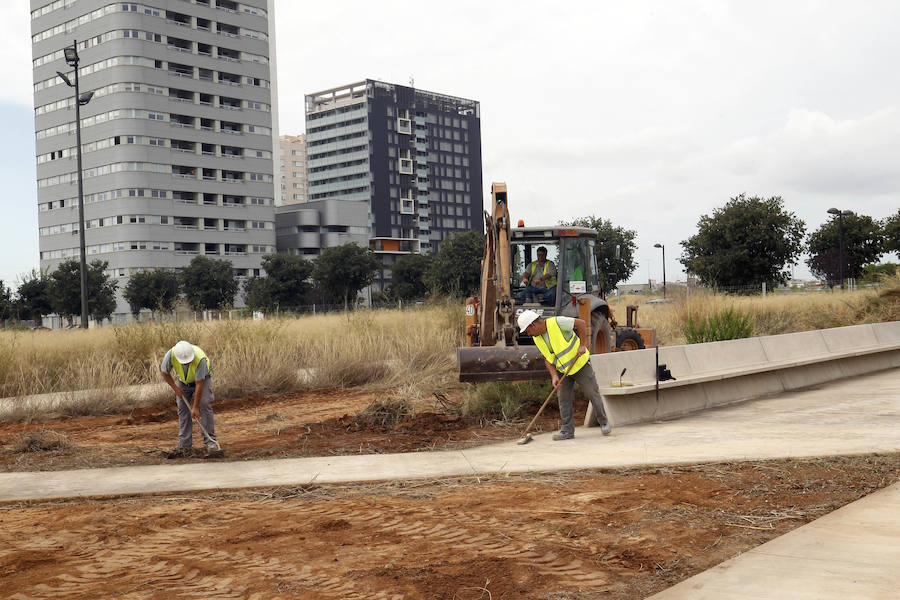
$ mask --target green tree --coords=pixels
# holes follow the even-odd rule
[[[5,283],[0,279],[0,320],[4,320],[8,319],[13,315],[14,303],[12,297],[12,292],[10,288],[4,284]]]
[[[859,282],[868,284],[877,283],[884,277],[890,277],[895,276],[900,268],[900,264],[894,263],[886,263],[882,264],[868,264],[863,267]]]
[[[271,254],[264,257],[261,264],[266,273],[265,277],[254,277],[248,280],[244,287],[244,299],[248,307],[254,310],[287,310],[296,309],[305,304],[310,286],[308,281],[312,273],[313,264],[299,256],[280,254]]]
[[[332,301],[343,299],[345,310],[348,309],[350,296],[355,297],[366,286],[372,283],[376,272],[380,266],[380,261],[371,249],[361,247],[351,242],[343,245],[324,249],[313,265],[312,277],[323,294]]]
[[[884,252],[893,252],[900,256],[900,208],[895,214],[883,220],[884,248]]]
[[[391,271],[392,275],[391,279],[392,283],[389,289],[389,297],[404,300],[412,300],[424,297],[428,289],[423,278],[432,262],[432,257],[420,254],[410,254],[399,257],[392,266]]]
[[[845,278],[859,278],[865,265],[878,262],[884,251],[884,241],[883,230],[880,223],[869,216],[852,214],[842,216],[844,245],[843,260],[843,273]],[[808,237],[808,253],[810,257],[806,262],[814,276],[825,281],[832,287],[840,284],[840,219],[836,216],[824,223]]]
[[[234,297],[238,290],[238,283],[234,275],[232,263],[226,260],[211,259],[204,256],[196,256],[187,267],[181,272],[179,279],[183,292],[190,307],[195,310],[220,310],[232,305],[234,301]]]
[[[123,296],[131,307],[132,312],[136,315],[144,308],[154,311],[170,312],[174,310],[179,296],[179,286],[177,273],[169,270],[159,268],[152,270],[139,272],[131,276],[123,291]]]
[[[485,242],[483,233],[474,230],[458,234],[444,241],[439,252],[435,256],[425,275],[425,282],[428,288],[444,294],[459,296],[468,296],[478,292],[480,287],[481,271],[481,261],[484,254]]]
[[[40,325],[42,315],[47,315],[53,312],[49,294],[49,279],[44,272],[34,271],[24,276],[16,291],[16,306],[17,318],[23,320],[31,320]]]
[[[53,311],[66,318],[81,314],[81,287],[80,260],[72,258],[62,262],[49,276],[48,294]],[[87,301],[89,315],[97,322],[110,317],[116,306],[116,290],[119,284],[106,273],[108,261],[95,260],[87,265]]]
[[[613,289],[619,281],[625,281],[632,275],[639,265],[633,256],[637,248],[635,241],[636,232],[619,227],[614,227],[611,221],[591,215],[587,217],[583,217],[567,222],[561,222],[562,225],[585,227],[594,229],[598,235],[594,251],[597,261],[600,279],[604,289]],[[617,246],[619,251],[617,256]]]
[[[742,194],[732,199],[723,207],[714,210],[712,216],[702,215],[698,224],[698,233],[681,243],[685,253],[679,260],[689,273],[696,275],[703,284],[719,287],[758,285],[763,283],[780,284],[787,282],[791,276],[787,266],[796,262],[802,252],[805,224],[793,213],[786,211],[781,196],[765,199],[754,197],[748,198]]]

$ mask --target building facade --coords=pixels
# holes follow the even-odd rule
[[[364,202],[332,199],[285,205],[276,208],[276,234],[277,246],[280,253],[303,256],[310,260],[318,256],[322,249],[352,243],[365,247],[369,244],[368,209]]]
[[[306,134],[295,135],[297,136],[283,135],[279,137],[280,180],[280,204],[284,205],[302,203],[307,202],[306,147]]]
[[[131,274],[152,268],[183,269],[197,255],[230,260],[238,277],[259,274],[262,255],[275,252],[273,130],[277,129],[274,87],[274,45],[270,35],[272,0],[149,0],[139,3],[98,0],[31,0],[31,12],[38,192],[40,267],[52,270],[61,260],[80,257],[76,158],[74,94],[56,72],[75,78],[62,53],[77,40],[81,93],[94,92],[91,101],[81,108],[85,228],[87,260],[103,259],[122,290]],[[129,312],[120,297],[117,312]]]
[[[390,282],[390,268],[397,257],[411,253],[436,253],[444,240],[460,232],[483,229],[483,209],[480,122],[480,104],[476,101],[373,80],[367,80],[306,95],[308,201],[337,199],[363,202],[368,208],[369,245],[382,259],[382,269],[376,278],[375,289],[382,292]]]

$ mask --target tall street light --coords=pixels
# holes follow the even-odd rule
[[[79,90],[79,57],[77,51],[77,40],[73,40],[73,46],[64,48],[65,63],[74,68],[74,84],[64,73],[57,71],[58,76],[70,87],[74,87],[75,99],[76,145],[78,193],[80,252],[81,317],[81,328],[88,329],[88,301],[85,230],[83,187],[81,130],[80,107],[87,104],[93,96],[93,92],[89,91],[82,95]]]
[[[663,283],[664,299],[666,299],[666,273],[665,268],[666,270],[665,257],[665,245],[657,243],[653,245],[656,248],[662,248],[662,255],[663,277]]]
[[[853,212],[849,210],[842,210],[835,208],[829,208],[826,212],[833,215],[837,215],[839,223],[839,268],[840,284],[841,290],[844,290],[844,243],[842,222],[843,216],[849,216],[853,214]]]

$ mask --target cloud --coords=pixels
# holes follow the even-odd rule
[[[764,135],[737,140],[724,149],[716,162],[726,171],[737,176],[788,192],[824,195],[863,194],[880,194],[894,192],[900,184],[900,171],[895,167],[900,161],[900,109],[891,106],[854,119],[838,120],[821,111],[809,110],[792,110],[782,128]]]
[[[0,11],[0,36],[4,57],[4,85],[0,87],[0,102],[33,107],[30,9],[28,0],[5,0]]]
[[[566,136],[554,138],[525,139],[511,148],[508,157],[511,161],[553,166],[576,166],[591,165],[598,166],[627,163],[662,161],[680,155],[693,148],[686,130],[678,128],[649,127],[629,134],[615,137],[605,137],[598,135]]]

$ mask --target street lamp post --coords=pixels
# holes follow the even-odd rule
[[[87,104],[93,96],[93,91],[81,95],[79,88],[79,57],[77,51],[77,40],[73,40],[73,46],[64,48],[64,56],[67,64],[74,68],[74,83],[62,72],[57,71],[58,76],[70,87],[74,88],[75,98],[76,144],[78,193],[80,258],[81,315],[81,328],[88,329],[88,299],[84,207],[82,165],[81,122],[80,117],[80,107]]]
[[[663,277],[663,283],[664,299],[666,299],[666,275],[665,252],[665,245],[657,243],[653,245],[656,248],[662,248],[662,255]]]
[[[844,277],[844,243],[842,222],[843,216],[848,216],[853,214],[852,211],[846,210],[842,210],[835,208],[829,208],[826,212],[833,215],[837,215],[839,223],[839,273],[841,290],[845,290]]]

